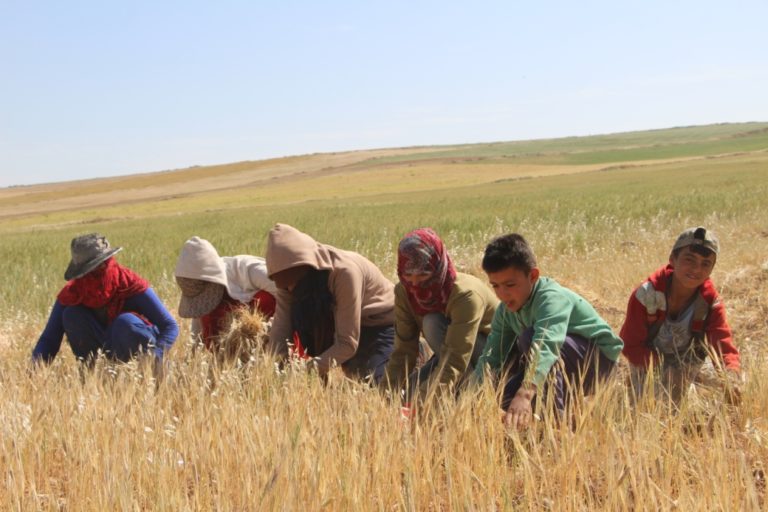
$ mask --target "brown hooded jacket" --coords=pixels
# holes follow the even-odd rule
[[[318,367],[326,371],[334,362],[340,365],[353,357],[357,350],[362,326],[375,326],[390,325],[394,323],[394,286],[373,263],[358,253],[338,249],[334,247],[316,242],[312,237],[286,224],[278,224],[269,232],[266,256],[269,277],[281,271],[303,265],[308,265],[319,270],[330,270],[328,287],[335,300],[334,310],[335,334],[333,345],[319,356]],[[288,343],[292,338],[293,330],[290,317],[292,294],[286,290],[279,290],[277,294],[277,304],[270,335],[271,349],[282,356],[287,354]]]

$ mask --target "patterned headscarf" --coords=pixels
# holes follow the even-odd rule
[[[429,313],[440,312],[445,312],[447,301],[456,278],[456,272],[452,262],[445,249],[442,241],[431,228],[421,228],[413,231],[404,236],[398,246],[398,274],[401,284],[405,287],[411,307],[416,314],[422,316]],[[410,274],[429,274],[431,278],[414,286],[402,278]]]
[[[118,264],[113,258],[109,258],[104,264],[103,268],[99,267],[83,276],[68,282],[58,295],[58,300],[62,305],[69,306],[81,304],[86,307],[94,309],[105,307],[109,324],[121,313],[126,299],[136,294],[146,291],[150,284],[131,270]]]

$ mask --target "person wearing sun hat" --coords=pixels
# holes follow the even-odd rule
[[[274,284],[267,276],[266,264],[263,258],[249,255],[240,255],[222,258],[210,242],[202,238],[195,236],[186,241],[182,247],[175,271],[176,281],[182,293],[178,310],[180,317],[192,319],[192,334],[195,339],[201,338],[207,350],[216,350],[216,340],[230,312],[243,305],[260,312],[267,318],[271,318],[275,310],[275,297],[277,290]]]
[[[102,351],[108,358],[124,362],[143,351],[155,356],[157,361],[162,361],[163,355],[172,345],[178,335],[178,325],[145,279],[117,262],[114,257],[123,247],[113,248],[105,237],[95,232],[74,238],[71,243],[71,260],[64,274],[67,283],[58,294],[45,328],[33,350],[33,362],[50,362],[57,356],[65,333],[75,356],[80,360],[91,363],[98,352]]]
[[[633,389],[636,396],[642,395],[648,375],[648,370],[652,363],[657,368],[659,385],[655,387],[658,394],[669,398],[678,406],[689,386],[701,369],[708,354],[715,357],[715,367],[721,369],[727,399],[738,399],[738,383],[741,377],[739,352],[733,342],[731,329],[726,319],[725,307],[710,277],[720,251],[719,241],[713,232],[704,227],[694,227],[685,230],[677,237],[670,254],[668,264],[657,270],[643,283],[635,289],[629,299],[626,317],[620,335],[624,342],[623,354],[630,361]]]

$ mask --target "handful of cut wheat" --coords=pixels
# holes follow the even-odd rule
[[[237,359],[243,362],[247,362],[253,353],[261,349],[267,341],[270,326],[270,322],[258,311],[252,311],[246,305],[234,309],[229,313],[224,321],[220,335],[217,340],[218,355],[228,362]]]

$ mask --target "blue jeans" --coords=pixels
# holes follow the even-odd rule
[[[427,343],[434,354],[421,368],[413,371],[409,377],[409,385],[408,396],[411,397],[416,391],[420,383],[426,381],[438,367],[441,351],[445,342],[446,335],[450,320],[442,313],[431,313],[424,316],[422,322],[422,332]],[[472,373],[478,360],[484,349],[488,337],[482,333],[478,333],[474,345],[470,360],[462,380]],[[462,382],[456,382],[457,386]]]
[[[121,313],[106,328],[91,309],[81,305],[64,307],[62,318],[64,329],[73,352],[77,358],[89,361],[95,357],[97,350],[101,349],[109,358],[125,362],[129,360],[140,351],[146,351],[155,345],[159,332],[157,327],[146,324],[143,320],[133,313]]]
[[[360,339],[357,351],[351,359],[342,364],[342,369],[346,375],[359,378],[367,378],[372,376],[374,383],[378,383],[384,375],[385,369],[394,347],[394,325],[384,326],[365,326],[361,327]]]

